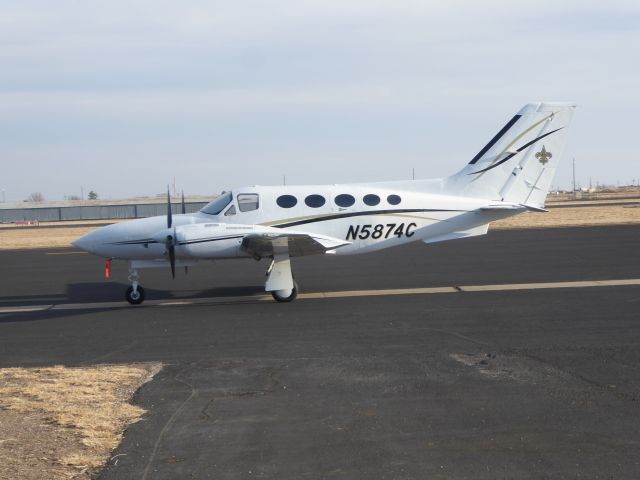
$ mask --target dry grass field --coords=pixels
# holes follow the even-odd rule
[[[141,419],[145,411],[129,403],[136,390],[155,375],[161,368],[160,363],[127,365],[99,365],[87,367],[10,368],[0,369],[0,479],[90,479],[109,459],[109,455],[118,445],[127,426]]]
[[[636,206],[632,204],[609,206],[603,205],[554,208],[549,204],[549,211],[544,213],[531,212],[525,213],[506,219],[491,223],[491,229],[517,229],[540,228],[569,227],[608,225],[640,224],[640,205]]]
[[[75,239],[95,229],[97,227],[92,227],[72,226],[63,228],[49,228],[43,227],[35,228],[5,229],[0,231],[0,249],[4,250],[21,249],[48,248],[58,248],[71,246],[71,242]]]

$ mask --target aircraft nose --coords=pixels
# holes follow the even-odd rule
[[[80,249],[90,253],[94,253],[97,246],[96,232],[91,232],[71,242],[72,245]]]

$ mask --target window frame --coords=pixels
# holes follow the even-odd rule
[[[230,203],[233,203],[234,198],[233,193],[229,191],[230,192],[224,192],[206,205],[199,211],[209,215],[217,216],[228,207]],[[210,207],[226,198],[227,199],[226,203],[222,206],[217,209],[217,211],[211,212],[206,210]]]
[[[241,213],[245,213],[254,211],[259,210],[260,206],[260,197],[259,193],[253,192],[247,193],[240,193],[236,194],[235,199],[238,206],[238,211]],[[240,200],[242,196],[247,196],[247,197],[251,196],[256,197],[255,208],[251,208],[243,211],[242,205],[253,205],[253,203],[249,203],[245,202],[243,204]]]

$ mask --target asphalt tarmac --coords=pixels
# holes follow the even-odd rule
[[[0,257],[0,363],[4,366],[162,361],[166,368],[138,392],[135,401],[148,410],[145,420],[129,428],[123,442],[99,479],[247,478],[480,479],[511,478],[640,478],[640,286],[632,284],[640,277],[640,226],[491,232],[485,237],[431,245],[419,244],[362,256],[295,259],[294,270],[302,292],[334,292],[332,298],[305,297],[286,305],[260,299],[266,262],[219,262],[182,273],[172,282],[168,270],[146,271],[141,278],[150,303],[137,308],[122,305],[127,269],[114,263],[114,278],[104,281],[102,263],[93,257],[68,250],[1,252]],[[432,293],[388,292],[433,286]],[[487,291],[470,291],[466,286],[504,285]]]

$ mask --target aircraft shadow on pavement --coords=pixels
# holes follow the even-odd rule
[[[67,294],[48,295],[44,301],[44,296],[31,296],[9,297],[2,298],[2,306],[45,305],[107,303],[115,302],[119,305],[109,306],[95,306],[87,305],[87,308],[61,309],[50,309],[37,311],[0,314],[0,323],[42,320],[51,320],[63,317],[68,317],[93,313],[100,313],[120,310],[124,307],[134,309],[146,307],[144,303],[140,306],[129,306],[124,297],[124,293],[128,285],[123,283],[102,283],[86,283],[68,284],[67,289]],[[219,287],[203,290],[168,290],[145,288],[146,300],[186,300],[202,298],[212,298],[247,297],[248,302],[253,295],[265,293],[263,284],[253,286]],[[222,302],[221,305],[227,305],[229,302]]]
[[[182,290],[170,289],[156,289],[149,287],[144,287],[146,300],[182,300],[214,297],[236,297],[249,296],[264,293],[264,285],[255,285],[253,286],[241,286],[219,287],[201,290],[187,289]],[[84,303],[125,302],[125,292],[129,285],[128,284],[112,282],[108,283],[78,283],[68,284],[66,299],[61,299],[67,303]]]

